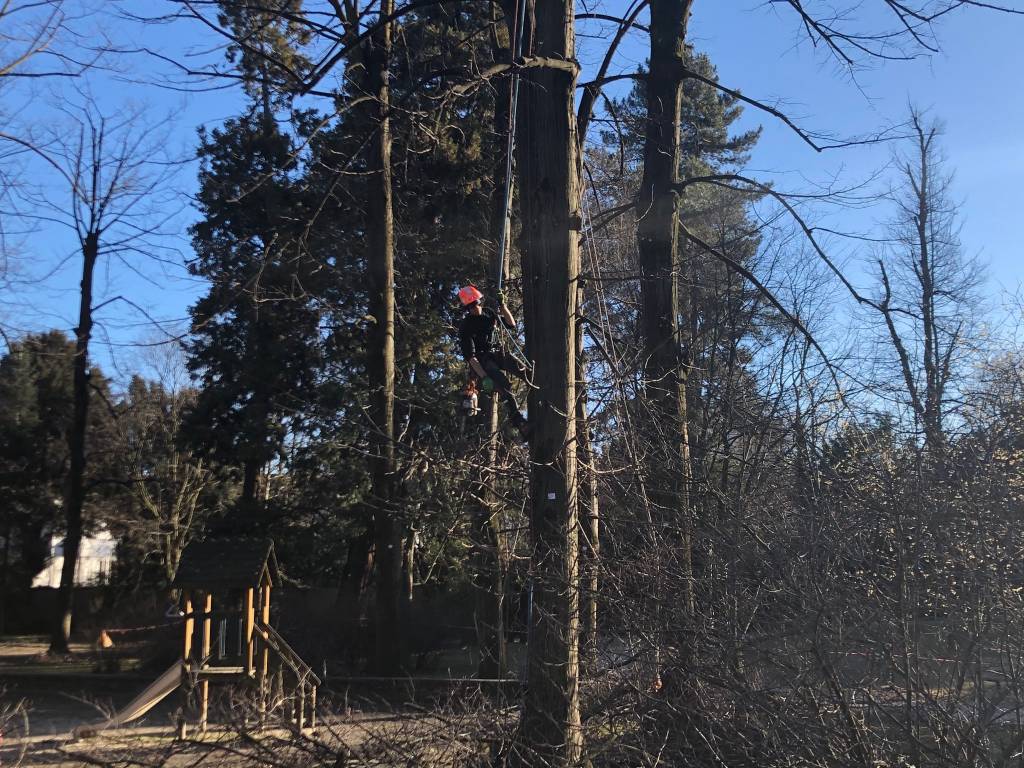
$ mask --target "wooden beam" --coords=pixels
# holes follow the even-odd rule
[[[263,635],[258,672],[258,690],[259,700],[258,705],[261,728],[265,719],[267,705],[268,691],[267,681],[269,669],[269,653],[268,638]],[[268,578],[261,590],[261,621],[264,626],[269,626],[270,614],[271,585]]]
[[[184,617],[182,654],[182,680],[180,697],[181,701],[180,713],[178,722],[177,735],[179,739],[185,739],[187,732],[187,715],[190,695],[189,684],[189,664],[191,655],[194,629],[194,617],[191,592],[185,589],[182,594]]]
[[[211,593],[204,593],[202,600],[202,628],[201,651],[200,661],[204,662],[210,654],[211,648],[212,612],[213,599]]]
[[[211,650],[212,594],[208,592],[204,594],[202,602],[203,606],[202,614],[201,651],[198,665],[200,669],[206,664]],[[209,680],[205,679],[199,683],[200,693],[200,730],[205,732],[207,727],[209,696]]]
[[[194,617],[191,592],[185,591],[183,594],[184,627],[182,659],[188,661],[192,652],[192,648],[194,628]]]
[[[245,610],[244,625],[245,651],[244,671],[246,675],[252,675],[254,672],[254,624],[255,620],[254,589],[255,588],[251,587],[246,590],[245,601]]]
[[[261,590],[261,621],[264,626],[269,626],[270,622],[270,609],[271,587],[269,583],[266,583]],[[269,647],[265,641],[269,638],[264,638],[264,642],[260,662],[260,672],[262,676],[266,677],[269,667]]]
[[[317,685],[311,685],[310,700],[309,725],[310,729],[316,729],[316,716],[317,694]]]

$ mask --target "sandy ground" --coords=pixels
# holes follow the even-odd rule
[[[50,670],[59,672],[74,671],[86,671],[95,665],[94,651],[91,645],[76,643],[71,644],[71,653],[67,658],[55,659],[46,655],[47,644],[43,638],[25,637],[0,639],[0,676],[27,672],[42,673]]]
[[[100,723],[146,688],[159,674],[97,674],[97,657],[91,646],[76,646],[70,659],[45,658],[45,640],[18,638],[0,642],[0,713],[22,707],[28,721],[19,716],[7,719],[0,748],[0,768],[20,765],[31,766],[142,765],[153,768],[190,768],[194,766],[332,766],[344,746],[372,752],[374,765],[445,765],[451,761],[435,755],[439,734],[448,732],[425,708],[406,708],[407,715],[397,716],[383,697],[370,697],[368,691],[380,690],[379,684],[337,682],[341,687],[334,695],[321,690],[319,711],[321,718],[327,712],[340,713],[319,726],[314,734],[297,738],[289,732],[268,730],[256,735],[246,733],[244,728],[226,726],[231,717],[223,706],[215,712],[211,703],[211,730],[202,736],[193,729],[185,742],[176,740],[174,724],[181,701],[176,691],[139,720],[126,727],[86,739],[76,739],[71,735],[76,727]],[[467,745],[455,738],[450,749],[464,753]],[[230,693],[224,689],[221,705],[229,703]],[[402,701],[402,685],[396,685],[397,701]],[[432,757],[424,763],[422,750],[430,751]]]
[[[78,726],[101,721],[118,708],[126,704],[149,684],[151,675],[134,673],[108,674],[95,673],[101,659],[89,644],[72,644],[70,656],[60,658],[46,656],[46,637],[16,637],[0,639],[0,720],[8,721],[2,724],[5,750],[23,737],[52,737],[68,733]],[[139,724],[145,726],[169,726],[174,705],[172,696],[148,714]],[[13,763],[8,754],[0,763],[5,768]],[[4,712],[9,713],[16,710],[17,717],[1,717]],[[20,712],[27,714],[27,722]]]
[[[9,707],[22,703],[27,710],[31,735],[39,736],[65,734],[80,725],[102,721],[127,703],[146,687],[147,681],[134,679],[93,681],[85,678],[65,678],[57,681],[26,677],[21,679],[6,678],[0,693],[0,705]],[[143,725],[169,725],[175,699],[172,694],[139,721]]]
[[[30,662],[36,660],[42,661],[41,656],[46,650],[45,640],[37,637],[20,637],[7,640],[0,640],[0,662],[7,664],[14,664]],[[72,654],[78,656],[88,654],[92,649],[91,645],[79,643],[70,644]]]
[[[428,714],[401,716],[357,713],[334,719],[300,735],[276,727],[256,733],[220,726],[213,727],[205,734],[194,733],[184,741],[175,740],[173,729],[165,727],[135,727],[112,731],[87,739],[33,737],[25,743],[6,743],[0,749],[0,763],[4,766],[57,766],[64,768],[83,766],[146,766],[150,768],[198,768],[202,766],[250,767],[263,766],[330,766],[350,763],[338,762],[338,754],[359,755],[351,764],[358,765],[369,757],[377,765],[449,765],[454,753],[465,754],[469,746],[456,737],[446,747],[444,738],[439,738],[443,723]]]

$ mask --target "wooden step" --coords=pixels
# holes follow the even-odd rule
[[[242,666],[208,666],[200,669],[196,671],[197,679],[202,680],[229,680],[237,678],[245,678],[244,669]]]

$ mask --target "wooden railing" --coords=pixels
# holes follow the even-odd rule
[[[258,659],[256,672],[261,691],[261,697],[265,697],[267,693],[268,676],[273,676],[269,666],[269,656],[273,656],[281,673],[285,668],[294,678],[293,709],[290,719],[297,729],[315,726],[315,716],[317,688],[322,682],[311,668],[273,627],[258,620],[254,624],[253,640],[254,644],[254,658]]]
[[[291,647],[283,637],[270,625],[257,621],[255,625],[255,630],[269,649],[280,657],[291,669],[298,678],[306,680],[310,684],[317,686],[321,685],[321,681],[311,668]]]

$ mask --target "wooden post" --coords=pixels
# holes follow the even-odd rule
[[[184,618],[182,659],[187,662],[191,656],[194,627],[194,618],[191,595],[190,591],[183,591],[183,606]]]
[[[181,708],[178,723],[178,739],[184,739],[187,731],[187,722],[186,713],[188,708],[190,695],[190,687],[189,666],[192,649],[194,626],[194,618],[191,593],[186,590],[182,594],[183,602],[184,620],[182,654],[182,679],[180,700]]]
[[[270,622],[270,608],[271,586],[269,583],[263,586],[262,593],[261,621],[264,626],[269,626]],[[262,657],[262,673],[266,676],[269,662],[269,651],[268,647],[264,646]]]
[[[316,685],[311,686],[310,699],[309,725],[310,729],[316,729],[316,715],[317,693],[317,689]]]
[[[264,636],[260,656],[258,671],[258,690],[259,702],[258,706],[261,728],[264,722],[266,714],[268,693],[267,686],[267,680],[269,669],[269,653],[268,638]],[[270,618],[270,605],[271,585],[267,583],[262,586],[260,595],[261,609],[261,622],[264,627],[269,626]]]
[[[206,663],[211,651],[212,593],[207,592],[203,597],[202,629],[201,634],[201,652],[196,666],[201,670]],[[199,683],[200,697],[200,713],[199,722],[201,731],[205,732],[207,727],[209,696],[209,681],[205,679]]]
[[[285,689],[284,670],[280,658],[275,658],[276,669],[273,675],[272,692],[272,701],[279,705],[281,709],[282,720],[286,722],[292,715],[292,707],[290,699],[285,695]]]
[[[295,705],[296,707],[295,716],[296,732],[301,733],[304,724],[305,710],[305,690],[306,686],[304,681],[300,678],[297,684],[295,694]]]
[[[250,587],[246,589],[245,600],[244,634],[245,644],[244,674],[247,676],[252,676],[254,672],[254,652],[253,643],[255,612],[254,599],[254,588]]]

